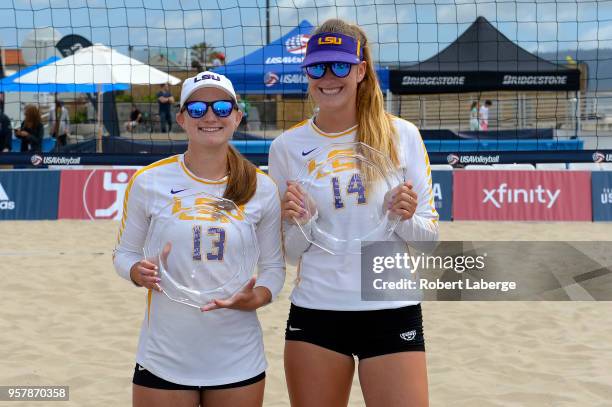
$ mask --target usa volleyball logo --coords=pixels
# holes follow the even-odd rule
[[[592,158],[595,163],[600,163],[604,162],[606,158],[604,154],[600,152],[595,152],[594,154],[593,152]]]
[[[447,156],[447,160],[448,164],[453,165],[455,165],[460,162],[458,161],[460,160],[458,155],[454,154],[448,154]]]
[[[34,166],[38,166],[43,163],[43,159],[42,156],[38,155],[39,154],[34,154],[31,158],[31,162]]]
[[[264,76],[264,82],[266,87],[270,87],[275,85],[275,84],[279,82],[280,79],[278,75],[273,72],[267,72]]]
[[[289,38],[285,43],[286,48],[289,53],[301,55],[306,53],[307,43],[311,35],[301,34]]]

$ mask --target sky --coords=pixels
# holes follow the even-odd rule
[[[612,48],[612,1],[545,0],[539,1],[514,0],[508,1],[476,0],[270,0],[271,40],[275,39],[288,32],[305,19],[315,25],[329,18],[338,17],[357,23],[365,29],[377,60],[392,63],[408,63],[422,61],[436,54],[457,38],[478,16],[484,16],[506,36],[531,52],[555,52],[559,50],[579,50]],[[225,52],[228,61],[238,58],[264,45],[266,40],[265,0],[120,0],[0,0],[0,45],[9,48],[21,47],[33,28],[53,27],[62,36],[72,33],[81,35],[96,43],[105,43],[127,54],[129,45],[135,49],[147,47],[168,47],[172,50],[183,49],[197,43],[204,41]]]

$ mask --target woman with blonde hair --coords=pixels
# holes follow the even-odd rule
[[[294,219],[307,223],[311,220],[304,204],[304,192],[295,182],[300,170],[309,160],[313,151],[337,143],[361,142],[380,152],[392,162],[408,181],[393,188],[389,211],[401,219],[391,239],[400,242],[433,241],[438,239],[438,216],[434,205],[428,156],[418,129],[413,124],[385,113],[382,93],[376,76],[369,43],[363,29],[335,18],[324,22],[309,39],[303,66],[308,76],[310,96],[318,108],[315,116],[295,126],[275,139],[270,150],[269,169],[281,192],[285,248],[288,261],[298,265],[299,275],[291,296],[292,303],[286,328],[285,371],[292,406],[347,406],[355,368],[355,356],[359,359],[358,370],[362,390],[367,406],[426,406],[428,402],[427,372],[420,302],[416,301],[362,301],[361,296],[361,268],[359,255],[332,255],[310,243],[295,224]],[[350,211],[354,204],[345,202],[342,211]],[[347,226],[331,222],[332,226],[340,229]]]
[[[20,128],[15,130],[15,134],[21,141],[21,152],[28,152],[26,151],[38,152],[42,152],[42,141],[44,134],[44,129],[41,118],[40,112],[37,106],[33,105],[27,105],[25,108],[25,117]]]

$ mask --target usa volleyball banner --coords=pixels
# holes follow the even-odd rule
[[[136,169],[97,169],[93,170],[66,170],[61,172],[58,219],[113,219],[117,220],[121,218],[125,192],[129,181]]]
[[[453,191],[453,220],[510,220],[520,221],[527,220],[550,221],[592,221],[590,172],[582,171],[508,171],[486,170],[480,171],[460,170],[454,172]]]
[[[605,171],[600,172],[592,172],[592,195],[593,217],[593,221],[612,221],[612,171]]]

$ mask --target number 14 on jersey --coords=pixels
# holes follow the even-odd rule
[[[356,173],[351,176],[349,183],[346,188],[347,194],[357,194],[357,204],[366,204],[366,190],[363,184],[360,174]],[[344,203],[342,199],[341,192],[341,187],[339,177],[332,177],[332,186],[334,198],[334,205],[336,209],[340,209],[344,207]]]

